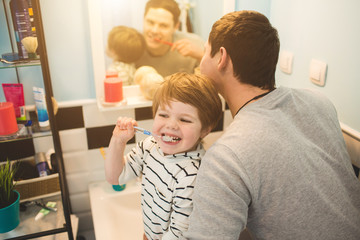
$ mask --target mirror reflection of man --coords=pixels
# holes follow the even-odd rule
[[[183,71],[190,73],[194,72],[194,69],[198,66],[204,52],[204,41],[198,36],[192,33],[186,33],[178,31],[180,24],[179,20],[180,10],[177,3],[173,0],[149,0],[145,7],[143,27],[143,32],[146,43],[147,49],[142,57],[136,63],[136,68],[146,65],[154,67],[158,72],[160,74],[165,77],[176,72]]]

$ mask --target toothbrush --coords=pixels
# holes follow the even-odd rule
[[[162,136],[156,135],[147,130],[144,129],[140,127],[134,126],[134,128],[135,130],[144,134],[147,135],[160,138],[161,139],[164,141],[171,141],[172,139],[171,137],[167,136]]]
[[[173,46],[173,43],[163,40],[162,40],[158,38],[154,38],[154,40],[158,42],[166,45]]]
[[[134,128],[135,130],[144,134],[147,135],[162,138],[159,136],[151,133],[151,132],[140,127],[134,126]]]
[[[45,204],[35,201],[35,204],[45,209],[56,212],[57,210],[57,208],[45,205]]]

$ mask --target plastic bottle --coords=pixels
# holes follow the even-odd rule
[[[28,1],[26,0],[11,0],[10,2],[10,6],[13,24],[15,33],[15,37],[18,49],[18,55],[20,59],[25,59],[29,58],[27,52],[25,48],[21,42],[22,39],[26,37],[33,36],[29,11]]]
[[[39,124],[40,127],[45,127],[49,126],[49,119],[46,105],[45,98],[44,88],[33,87],[33,91],[34,97],[37,113]]]
[[[49,167],[47,162],[45,153],[43,152],[39,152],[35,154],[35,159],[36,165],[37,171],[38,169],[39,177],[49,176],[48,175],[50,174]]]

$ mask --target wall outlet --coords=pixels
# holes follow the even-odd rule
[[[280,59],[279,63],[281,71],[285,72],[283,73],[291,74],[292,72],[292,71],[293,53],[291,52],[286,51],[282,51],[280,54]]]
[[[327,69],[327,64],[324,62],[314,59],[312,59],[310,64],[309,77],[311,81],[312,82],[317,85],[320,86],[324,86],[325,84],[326,75]]]

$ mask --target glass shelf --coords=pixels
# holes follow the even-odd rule
[[[35,59],[33,60],[28,60],[20,61],[17,63],[12,64],[8,64],[3,62],[0,62],[0,69],[16,68],[21,67],[39,66],[41,65],[40,60],[41,59]]]
[[[19,129],[17,133],[11,136],[0,136],[0,143],[7,142],[17,141],[26,139],[44,137],[49,136],[53,135],[52,134],[49,127],[48,128],[40,129],[39,126],[34,124],[33,126],[25,126],[22,124],[18,124],[18,127]]]

